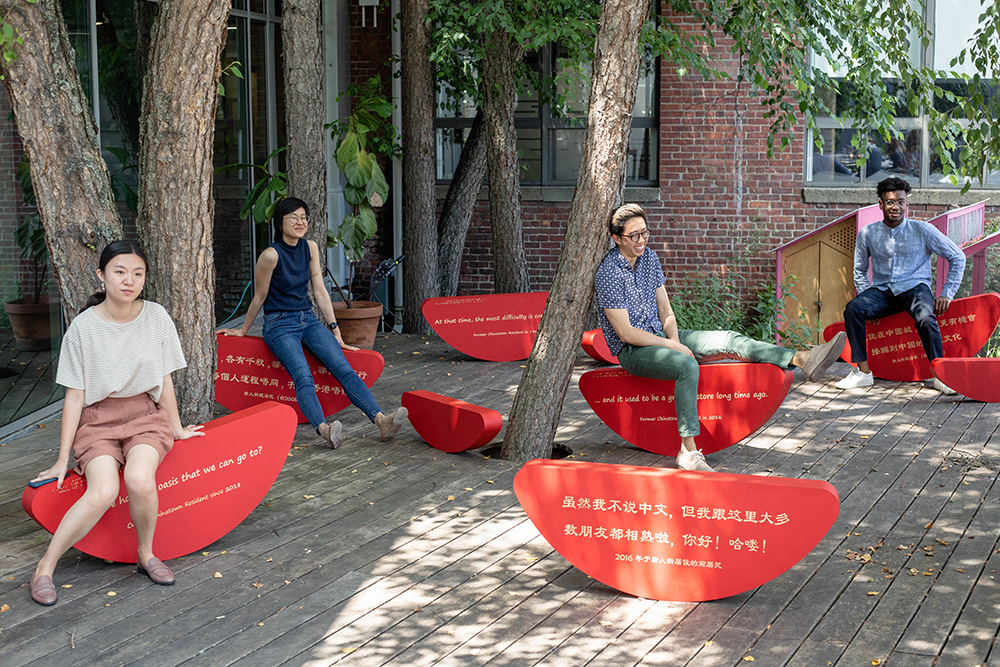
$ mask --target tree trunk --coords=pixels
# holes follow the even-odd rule
[[[486,170],[486,146],[484,128],[483,111],[479,110],[476,115],[469,135],[462,150],[460,158],[443,204],[438,224],[439,250],[438,261],[441,296],[456,296],[458,288],[462,255],[469,225]]]
[[[483,62],[483,107],[487,138],[490,215],[494,264],[494,287],[496,293],[526,292],[529,288],[521,218],[520,186],[514,114],[517,99],[515,73],[515,66],[523,57],[523,50],[502,27],[486,36],[487,45]]]
[[[122,224],[111,192],[109,173],[98,146],[96,125],[77,73],[75,55],[69,41],[58,0],[41,0],[36,4],[8,0],[0,3],[0,10],[11,27],[24,38],[24,44],[13,46],[17,58],[6,64],[0,58],[0,69],[31,167],[32,180],[52,262],[53,270],[68,321],[74,317],[90,295],[100,288],[95,274],[100,253],[106,244],[122,237]]]
[[[214,223],[213,174],[213,149],[220,57],[225,41],[230,0],[161,0],[159,14],[154,25],[140,121],[141,145],[139,164],[140,204],[136,227],[151,264],[145,296],[162,304],[174,319],[188,366],[174,377],[182,419],[186,423],[208,421],[212,416],[215,368],[213,227]]]
[[[641,28],[650,11],[650,0],[604,0],[597,39],[585,148],[562,251],[538,335],[516,395],[500,457],[520,461],[551,456],[553,442],[587,314],[592,302],[596,269],[607,250],[608,239],[607,218],[620,200],[624,183],[630,128],[640,61],[638,43]]]
[[[282,35],[287,141],[287,167],[288,195],[300,198],[309,205],[312,217],[307,237],[317,243],[321,250],[321,270],[326,268],[327,217],[326,166],[323,87],[323,72],[320,0],[285,0],[282,7]]]
[[[435,137],[433,125],[434,78],[429,59],[430,28],[427,19],[429,0],[410,0],[402,4],[400,31],[402,36],[401,61],[403,167],[404,199],[406,203],[404,214],[404,308],[403,331],[409,333],[423,333],[431,330],[419,309],[424,299],[439,296],[438,251],[435,189]]]

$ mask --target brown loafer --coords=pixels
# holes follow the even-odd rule
[[[160,560],[155,557],[151,557],[144,568],[138,561],[137,563],[138,573],[145,574],[155,583],[161,585],[173,585],[175,581],[172,571]]]
[[[36,578],[33,573],[30,586],[31,596],[36,603],[45,606],[53,606],[57,601],[57,592],[51,577],[47,575],[44,575]]]

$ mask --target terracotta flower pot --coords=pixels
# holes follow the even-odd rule
[[[379,321],[383,311],[382,305],[378,302],[358,301],[353,301],[349,309],[343,301],[333,302],[335,315],[345,344],[372,351]]]
[[[19,349],[25,351],[36,351],[50,349],[53,335],[53,322],[58,322],[61,303],[59,299],[51,300],[43,295],[36,304],[30,299],[23,298],[4,303],[4,309],[8,316]]]

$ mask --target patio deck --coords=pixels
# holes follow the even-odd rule
[[[1000,496],[995,490],[1000,447],[997,431],[1000,406],[942,396],[920,383],[878,382],[866,391],[841,392],[828,382],[807,385],[798,374],[787,399],[771,421],[752,437],[708,459],[720,471],[828,480],[841,494],[841,513],[832,530],[810,554],[784,575],[748,593],[708,603],[657,602],[624,595],[589,578],[551,549],[524,515],[511,489],[518,466],[473,452],[446,455],[425,444],[409,426],[391,444],[378,443],[372,426],[352,407],[340,413],[348,439],[339,451],[324,449],[307,425],[299,427],[291,456],[264,502],[235,530],[205,550],[171,562],[178,584],[159,588],[128,565],[109,564],[70,550],[56,572],[60,603],[48,609],[31,602],[26,586],[48,537],[20,508],[20,494],[27,480],[52,463],[59,442],[57,421],[0,446],[0,649],[3,665],[233,665],[248,666],[393,665],[743,665],[847,665],[954,666],[1000,664],[997,639]],[[436,338],[395,334],[375,342],[388,366],[372,390],[385,407],[397,404],[402,391],[423,388],[508,413],[523,364],[473,361]],[[556,440],[585,460],[671,467],[674,460],[638,450],[614,435],[591,411],[572,382]],[[576,375],[595,366],[581,355]],[[847,371],[838,363],[832,377]]]

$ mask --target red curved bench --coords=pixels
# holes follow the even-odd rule
[[[695,443],[706,454],[729,447],[755,431],[771,417],[787,395],[794,376],[793,372],[770,364],[750,363],[714,363],[699,366],[698,407],[701,431]],[[579,382],[580,391],[600,419],[622,438],[646,451],[675,457],[680,448],[674,401],[674,382],[633,376],[621,368],[593,370],[583,374]]]
[[[470,357],[491,361],[515,361],[527,359],[531,351],[548,296],[548,292],[533,292],[529,293],[494,294],[459,297],[426,298],[421,305],[421,312],[436,334],[451,346]]]
[[[455,453],[481,447],[489,443],[498,434],[502,427],[502,415],[497,411],[446,396],[422,390],[403,392],[401,403],[409,412],[409,421],[421,437],[429,444],[437,449],[451,453]]]
[[[584,332],[582,339],[581,346],[588,355],[595,360],[617,365],[618,361],[617,356],[612,355],[601,328]]]
[[[240,410],[269,401],[282,402],[292,407],[300,424],[308,421],[297,404],[293,382],[260,336],[233,337],[217,334],[218,366],[215,376],[216,402],[230,410]],[[319,401],[325,416],[333,415],[351,404],[341,386],[311,352],[305,349],[305,355],[313,376]],[[384,369],[384,358],[377,352],[366,350],[352,351],[344,350],[345,357],[367,386],[372,387]]]
[[[930,364],[933,374],[946,385],[965,397],[982,402],[1000,402],[1000,358],[962,357],[964,358],[938,358]]]
[[[899,313],[888,317],[869,321],[866,326],[869,368],[875,377],[896,381],[920,381],[934,377],[912,319],[908,313]],[[988,293],[953,300],[945,314],[938,318],[945,357],[973,357],[986,344],[1000,320],[1000,293]],[[845,330],[844,321],[830,324],[824,331],[824,339],[830,341],[836,333]],[[851,345],[847,342],[840,358],[850,364]]]
[[[224,536],[242,522],[264,498],[285,463],[296,429],[295,414],[288,405],[267,402],[204,424],[205,436],[176,442],[157,470],[159,511],[153,545],[154,553],[164,561],[200,550]],[[95,557],[123,563],[136,563],[137,538],[129,516],[127,491],[122,480],[118,498],[90,532],[74,547]],[[65,478],[61,490],[53,482],[37,488],[26,487],[22,495],[22,508],[48,532],[54,532],[66,511],[84,494],[87,480],[71,471]]]
[[[514,490],[524,510],[539,532],[563,557],[586,574],[618,590],[648,599],[699,602],[736,595],[775,579],[805,557],[827,533],[839,514],[839,497],[835,487],[824,481],[685,471],[632,466],[534,459],[524,465],[514,479]]]

